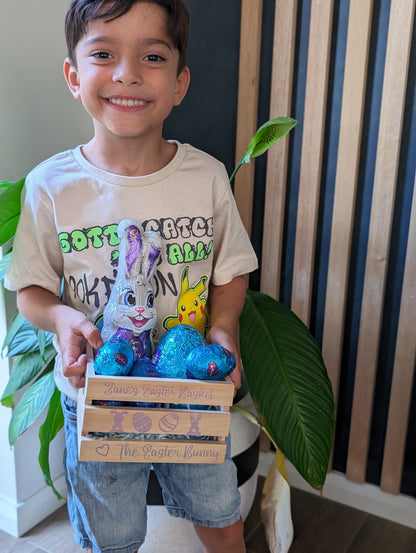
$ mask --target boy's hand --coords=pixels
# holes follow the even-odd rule
[[[218,344],[226,348],[233,353],[236,359],[236,369],[229,375],[237,391],[241,386],[241,375],[242,367],[239,353],[237,345],[238,337],[238,320],[244,304],[246,293],[246,279],[245,275],[235,276],[228,284],[215,286],[217,285],[210,284],[210,293],[209,298],[211,317],[211,327],[208,338],[208,341],[213,344]]]
[[[74,386],[82,388],[85,384],[85,373],[87,362],[86,347],[87,341],[93,348],[98,349],[103,343],[100,332],[87,317],[75,309],[64,304],[51,292],[39,286],[30,286],[18,291],[17,298],[18,308],[25,318],[39,328],[56,334],[61,349],[64,375],[70,378]]]
[[[236,362],[236,366],[232,373],[229,375],[235,387],[235,390],[238,390],[241,386],[241,375],[242,367],[239,352],[234,339],[232,335],[224,329],[217,327],[212,327],[209,333],[208,342],[212,344],[217,344],[225,348],[231,352],[235,356]]]
[[[89,343],[92,348],[97,349],[103,345],[103,341],[99,330],[83,315],[76,310],[70,320],[66,319],[64,325],[57,325],[57,334],[59,343],[61,348],[63,369],[64,376],[68,377],[75,387],[80,388],[85,386],[85,374],[88,358],[85,352],[87,343]]]

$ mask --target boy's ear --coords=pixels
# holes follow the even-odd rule
[[[65,79],[71,92],[76,99],[80,99],[80,84],[77,69],[69,59],[70,58],[66,58],[64,62],[63,70]]]
[[[177,77],[175,91],[175,96],[174,105],[177,106],[181,103],[187,92],[190,82],[190,72],[188,67],[184,67],[181,72]]]

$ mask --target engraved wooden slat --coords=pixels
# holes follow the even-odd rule
[[[292,301],[291,308],[307,325],[309,324],[316,232],[319,203],[319,197],[325,124],[328,72],[329,67],[333,8],[333,0],[313,0],[311,8],[307,76],[303,126],[302,155],[300,172],[299,193],[295,248],[293,276]]]
[[[206,463],[211,464],[224,462],[226,447],[226,443],[210,443],[205,441],[187,440],[181,440],[175,441],[171,440],[149,441],[111,439],[99,441],[82,437],[79,441],[79,460],[85,461],[126,462],[177,463]]]
[[[404,2],[400,0],[392,0],[391,4],[379,131],[371,216],[367,254],[356,368],[346,476],[349,479],[362,484],[365,480],[367,458],[380,330],[381,325],[390,238],[402,128],[403,115],[414,11],[414,2]]]
[[[263,0],[242,0],[241,17],[240,47],[238,98],[236,141],[236,164],[240,161],[246,150],[250,141],[257,129],[258,100],[259,90],[260,62]],[[253,190],[254,182],[254,160],[248,165],[242,167],[235,178],[234,195],[242,220],[249,235],[251,235]]]
[[[188,435],[197,421],[197,430],[201,435],[212,436],[228,436],[231,415],[229,412],[213,411],[150,408],[144,409],[121,406],[86,406],[81,433],[85,436],[90,432],[109,432],[155,434],[171,434]]]
[[[363,116],[366,92],[367,70],[372,18],[373,0],[351,0],[349,15],[340,128],[336,176],[328,271],[322,352],[331,381],[335,398],[338,398],[339,379],[343,341],[351,246],[360,156]]]
[[[262,252],[261,283],[261,291],[279,300],[281,252],[282,252],[283,230],[289,141],[287,137],[269,149],[267,156],[266,186],[263,230],[264,234]],[[273,55],[271,85],[270,118],[281,116],[290,116],[291,111],[296,28],[297,0],[276,0],[275,11]]]
[[[177,403],[187,403],[201,405],[231,405],[233,400],[234,386],[231,382],[190,380],[153,378],[92,376],[88,378],[86,385],[86,403],[89,404],[94,400],[138,402]]]
[[[407,251],[403,281],[402,294],[396,345],[394,368],[384,452],[380,487],[384,491],[394,494],[398,494],[400,490],[408,424],[416,353],[416,215],[416,178],[415,180],[411,216],[409,228]]]

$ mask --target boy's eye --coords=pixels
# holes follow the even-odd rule
[[[99,52],[95,52],[93,55],[94,58],[101,59],[108,59],[110,58],[110,54],[107,52],[101,51]]]
[[[151,54],[147,56],[146,56],[145,60],[147,61],[154,62],[159,62],[164,61],[164,58],[162,56],[155,54]]]

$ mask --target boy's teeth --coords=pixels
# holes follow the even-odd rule
[[[125,99],[110,98],[109,101],[113,104],[122,106],[126,107],[130,107],[141,106],[145,104],[145,101],[141,100]]]

